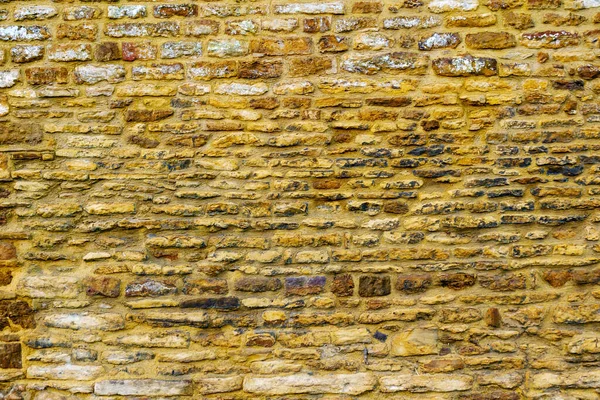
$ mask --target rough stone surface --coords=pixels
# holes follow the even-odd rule
[[[0,362],[0,400],[145,399],[261,399],[586,400],[598,398],[600,350],[600,106],[600,0],[400,0],[42,1],[4,0],[0,9]]]

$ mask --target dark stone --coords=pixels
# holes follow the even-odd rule
[[[237,291],[248,292],[257,292],[276,291],[282,288],[282,284],[281,280],[277,278],[261,277],[243,277],[235,282],[235,288]]]
[[[362,297],[368,297],[385,296],[391,294],[391,281],[389,276],[361,276],[359,280],[359,295]]]
[[[448,287],[455,290],[459,290],[468,287],[473,286],[476,280],[475,275],[464,273],[452,273],[441,276],[439,280],[442,287]]]
[[[433,146],[415,148],[408,152],[408,154],[416,156],[420,156],[425,155],[429,157],[431,157],[439,155],[443,153],[445,149],[445,146],[441,145],[431,145]]]
[[[26,301],[3,300],[0,303],[0,329],[10,326],[9,321],[10,320],[12,324],[21,326],[24,329],[30,329],[35,328],[36,324],[35,325],[34,312]]]
[[[423,292],[429,288],[432,284],[432,280],[429,275],[421,274],[410,274],[408,275],[399,275],[396,284],[396,289],[409,294]]]
[[[21,343],[0,343],[0,368],[6,369],[15,368],[22,368]]]
[[[412,101],[411,97],[407,96],[398,96],[396,97],[372,98],[366,99],[366,104],[371,106],[392,107],[404,107],[410,105]]]
[[[388,202],[384,203],[383,211],[388,213],[395,214],[405,214],[409,211],[409,207],[408,206],[405,202],[401,201],[392,201]]]
[[[239,299],[235,297],[223,297],[219,298],[205,298],[186,300],[181,302],[180,305],[181,308],[196,308],[207,309],[230,310],[235,310],[239,308],[241,304]]]
[[[547,270],[549,271],[544,271],[543,275],[543,279],[547,282],[553,287],[561,287],[565,285],[572,277],[572,272],[568,270]]]
[[[345,297],[352,296],[354,292],[354,288],[355,286],[353,278],[350,274],[339,274],[334,276],[331,287],[331,292],[340,297]]]
[[[559,80],[557,81],[553,81],[553,88],[559,90],[569,90],[573,91],[578,90],[583,90],[584,88],[584,81],[582,80],[575,80],[571,81],[563,80]]]
[[[588,284],[596,284],[600,282],[600,269],[596,269],[590,271],[584,270],[580,270],[572,272],[572,279],[575,283],[579,285]]]
[[[592,65],[582,65],[577,68],[577,75],[586,80],[589,80],[597,78],[600,74],[600,67]]]
[[[317,294],[322,292],[326,282],[326,276],[316,276],[314,277],[287,277],[285,280],[285,287],[287,295],[304,295]]]

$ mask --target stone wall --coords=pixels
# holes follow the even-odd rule
[[[598,399],[600,386],[600,267],[600,195],[600,79],[600,0],[388,0],[132,2],[119,0],[37,2],[4,0],[0,12],[0,398],[44,400],[178,398],[209,399],[455,399],[459,400]]]

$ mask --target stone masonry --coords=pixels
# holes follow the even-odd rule
[[[266,399],[591,400],[600,396],[600,0],[203,0],[186,2],[119,0],[1,1],[0,13],[0,400]]]

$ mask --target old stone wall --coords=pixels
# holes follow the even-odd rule
[[[140,399],[148,398],[239,399],[455,399],[459,400],[598,399],[600,387],[600,267],[600,201],[599,0],[454,0],[194,1],[2,1],[0,13],[0,398],[9,400]]]

